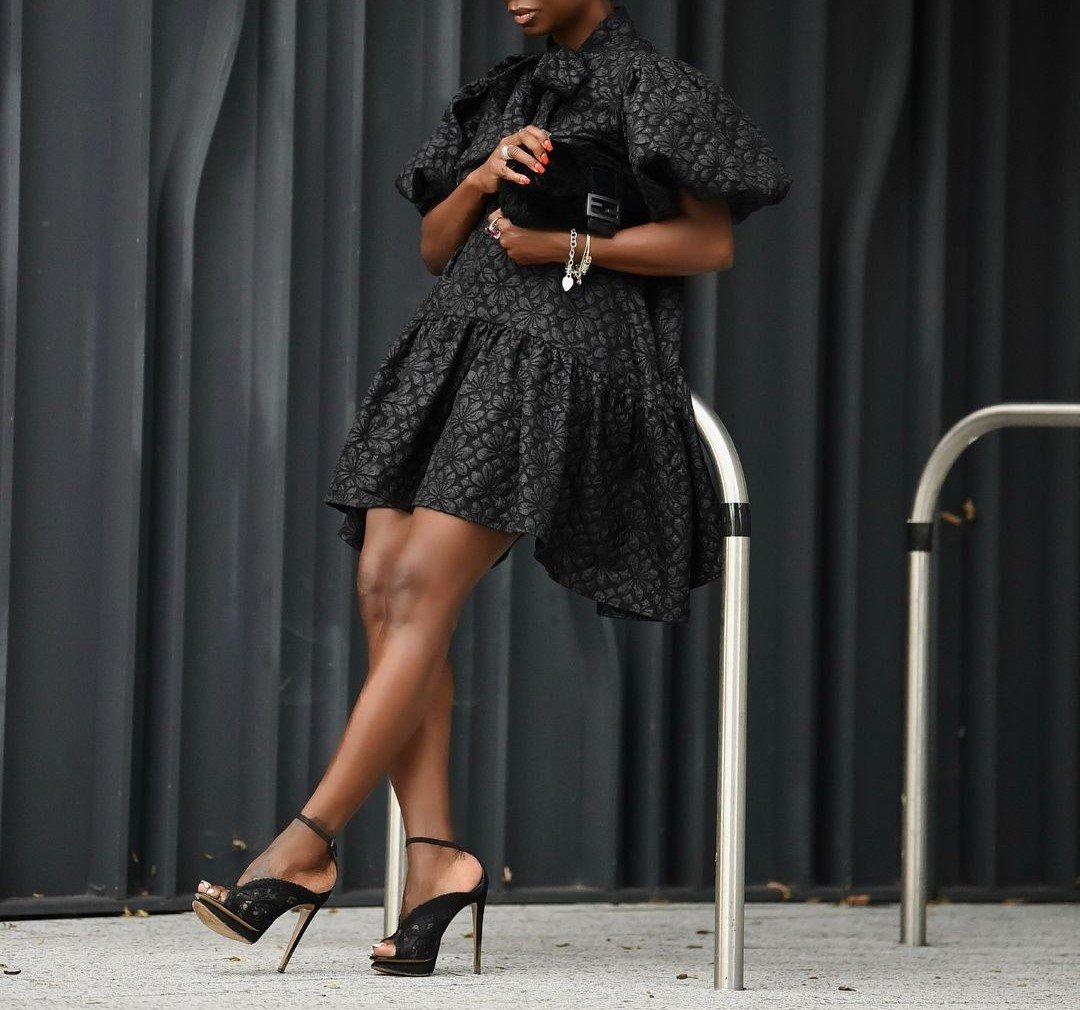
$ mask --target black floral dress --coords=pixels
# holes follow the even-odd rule
[[[689,590],[721,576],[724,516],[698,437],[687,380],[680,363],[684,277],[634,274],[593,265],[581,284],[563,291],[564,263],[517,266],[486,230],[487,215],[499,202],[493,193],[475,226],[390,347],[370,383],[333,472],[325,503],[345,513],[339,535],[356,550],[363,544],[366,508],[384,505],[410,510],[418,504],[536,539],[533,555],[556,582],[594,600],[599,616],[682,622],[689,617]],[[511,55],[457,91],[434,132],[405,163],[395,186],[422,214],[452,191],[466,174],[487,159],[501,138],[533,122],[551,131],[556,159],[559,136],[585,136],[626,154],[654,221],[679,213],[678,187],[704,199],[725,197],[735,222],[785,196],[792,182],[765,136],[721,86],[690,64],[661,55],[637,30],[624,7],[618,4],[576,51],[558,45],[549,34],[544,53]]]

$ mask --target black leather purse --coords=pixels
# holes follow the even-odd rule
[[[568,229],[609,237],[621,228],[643,223],[650,219],[648,208],[637,185],[628,161],[591,141],[551,133],[553,147],[543,173],[537,173],[520,161],[512,160],[510,168],[531,180],[527,185],[503,178],[499,185],[499,207],[510,221],[523,227]]]

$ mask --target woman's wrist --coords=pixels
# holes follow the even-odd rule
[[[490,195],[490,191],[484,188],[480,175],[480,168],[476,168],[467,173],[462,180],[462,184],[475,194],[483,198]]]
[[[570,244],[570,229],[564,230],[556,230],[549,233],[551,240],[551,246],[549,254],[549,261],[552,262],[565,264],[569,256]],[[580,248],[577,254],[580,257]]]

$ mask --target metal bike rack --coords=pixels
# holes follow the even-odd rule
[[[906,723],[902,851],[901,942],[913,947],[926,944],[926,909],[928,893],[929,739],[931,714],[929,644],[931,554],[935,511],[941,486],[960,452],[984,433],[1003,427],[1080,427],[1080,404],[1052,403],[1006,403],[984,407],[962,418],[950,428],[933,449],[921,474],[907,526],[907,543],[909,562],[909,601],[907,654]]]
[[[725,544],[719,665],[720,678],[716,839],[714,989],[743,990],[746,726],[750,514],[745,477],[731,437],[715,412],[692,392],[691,397],[697,428],[721,498],[725,521]],[[396,930],[406,868],[403,821],[395,792],[390,787],[387,818],[384,917],[385,936]]]

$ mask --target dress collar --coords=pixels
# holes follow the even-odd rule
[[[610,13],[596,25],[590,34],[576,50],[560,45],[548,33],[545,51],[530,58],[537,60],[531,81],[535,90],[552,92],[563,100],[571,98],[599,60],[603,60],[610,48],[626,44],[636,33],[636,29],[624,5],[616,4]]]
[[[581,53],[602,48],[619,42],[631,36],[636,30],[632,20],[625,6],[621,4],[615,4],[611,12],[597,24],[589,35],[575,51],[557,43],[550,32],[546,37],[545,51],[562,50],[571,53]]]

